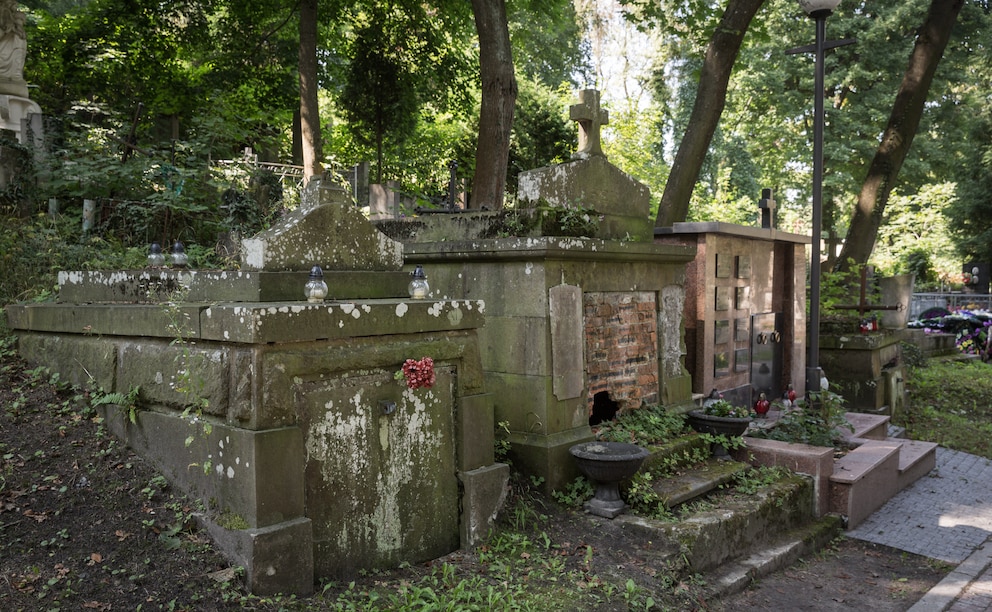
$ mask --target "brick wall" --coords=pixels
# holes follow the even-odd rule
[[[604,390],[622,411],[637,409],[642,403],[657,404],[659,400],[658,367],[657,295],[653,292],[592,292],[584,294],[587,396],[590,416],[592,412],[593,397]]]

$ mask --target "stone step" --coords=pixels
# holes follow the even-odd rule
[[[722,599],[744,591],[755,581],[774,572],[792,565],[826,546],[842,532],[842,523],[839,516],[829,515],[809,524],[786,532],[774,541],[754,550],[745,557],[725,563],[704,575],[707,600]]]
[[[651,451],[650,456],[645,459],[640,469],[641,472],[648,472],[654,474],[668,473],[675,469],[696,463],[700,455],[708,455],[709,443],[696,434],[688,434],[664,444],[658,445],[653,445],[647,448]]]
[[[701,464],[656,481],[652,486],[653,490],[659,495],[666,507],[670,508],[702,496],[719,487],[732,481],[736,475],[750,468],[748,464],[736,461],[723,461],[711,459]]]
[[[687,563],[689,569],[695,572],[710,571],[729,561],[746,557],[752,551],[770,545],[779,534],[803,527],[813,521],[812,508],[813,487],[810,479],[793,474],[752,494],[715,498],[713,507],[698,510],[681,517],[678,522],[659,521],[626,513],[613,520],[621,521],[623,528],[640,534],[654,544],[661,560]]]
[[[854,528],[898,492],[899,476],[899,458],[902,441],[893,440],[867,440],[835,462],[834,471],[830,478],[830,511],[847,517],[847,528]]]
[[[901,443],[899,461],[898,491],[903,489],[927,474],[936,466],[936,452],[938,444],[930,442],[911,440],[900,440]]]
[[[890,417],[885,415],[849,412],[844,415],[847,420],[854,428],[853,432],[845,428],[840,429],[845,438],[850,439],[864,439],[885,440],[888,436],[888,426]]]

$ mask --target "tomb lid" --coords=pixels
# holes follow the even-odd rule
[[[353,203],[349,195],[344,189],[325,180],[312,179],[301,195],[301,206],[288,214],[272,227],[242,241],[242,269],[272,271],[308,270],[314,265],[320,265],[325,271],[344,270],[387,271],[401,269],[403,264],[403,244],[391,239],[376,228]]]
[[[653,229],[656,237],[676,235],[703,234],[707,233],[773,241],[788,242],[799,244],[808,244],[812,241],[809,236],[773,229],[745,226],[722,222],[679,222],[670,227],[662,227]]]

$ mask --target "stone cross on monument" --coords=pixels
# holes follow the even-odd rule
[[[595,156],[606,157],[601,148],[600,127],[609,123],[608,111],[600,107],[600,91],[593,89],[587,89],[578,91],[579,103],[574,105],[570,106],[570,119],[579,123],[579,131],[578,150],[572,155],[572,159],[588,159]]]

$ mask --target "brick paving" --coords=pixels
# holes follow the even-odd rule
[[[992,541],[987,542],[992,534],[992,460],[942,448],[937,448],[936,467],[929,474],[903,490],[855,529],[847,532],[848,537],[869,541],[953,564],[957,567],[912,608],[910,612],[975,612],[992,610]]]
[[[954,564],[960,564],[992,535],[992,462],[984,458],[939,447],[936,456],[936,467],[928,474],[902,491],[856,528],[846,533],[851,537],[892,547]]]

